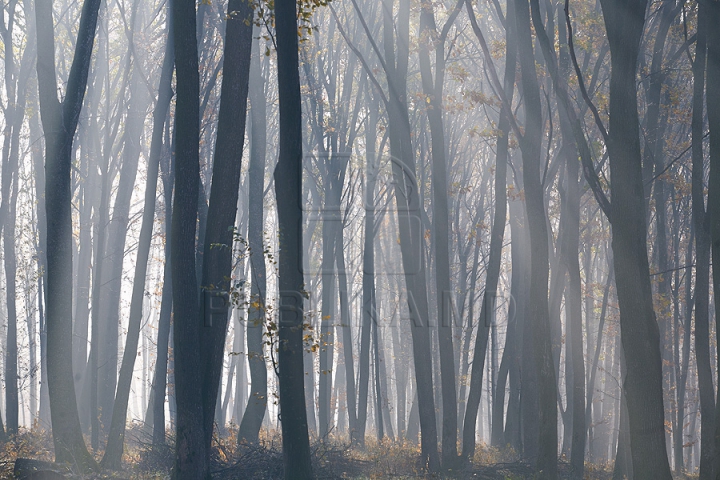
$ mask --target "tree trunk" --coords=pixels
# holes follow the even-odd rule
[[[379,158],[376,152],[376,140],[378,117],[378,102],[375,96],[368,92],[370,105],[368,121],[365,131],[366,157],[366,169],[367,185],[365,191],[365,210],[363,256],[362,295],[362,313],[359,348],[358,408],[356,430],[351,432],[351,441],[363,446],[365,441],[365,434],[367,418],[368,395],[370,372],[369,368],[370,350],[370,334],[372,323],[377,321],[376,315],[375,292],[375,268],[374,264],[376,181],[379,169]]]
[[[703,146],[704,114],[703,103],[705,84],[707,15],[705,1],[698,4],[698,27],[695,60],[693,64],[693,93],[692,140],[692,212],[695,235],[696,261],[694,300],[695,316],[695,352],[696,356],[701,416],[701,433],[700,478],[713,478],[714,426],[715,403],[710,354],[709,305],[710,241],[709,222],[710,216],[705,207],[704,181],[705,175]]]
[[[174,316],[173,328],[175,389],[177,414],[174,467],[173,476],[178,479],[189,478],[204,479],[208,471],[205,444],[202,395],[198,395],[199,386],[203,385],[202,360],[198,353],[198,341],[200,334],[200,311],[196,270],[195,248],[200,176],[199,165],[199,83],[195,2],[187,0],[180,0],[171,2],[172,11],[176,77],[175,144],[175,189],[171,235],[171,258]]]
[[[707,73],[706,102],[709,133],[709,145],[710,167],[707,208],[710,216],[708,229],[710,236],[712,260],[715,265],[720,265],[720,31],[717,27],[720,21],[720,2],[705,2],[708,29],[707,34]],[[715,446],[714,465],[714,473],[717,479],[720,474],[720,448],[720,402],[716,401],[714,441]],[[712,275],[713,291],[716,296],[714,302],[716,323],[720,318],[720,304],[717,300],[717,295],[720,290],[720,268],[714,268]],[[720,339],[720,329],[716,328],[716,334]],[[720,376],[720,367],[716,373]]]
[[[174,155],[170,150],[170,145],[165,144],[160,165],[162,172],[164,211],[165,222],[164,227],[165,241],[164,252],[165,264],[163,270],[163,284],[158,324],[157,347],[153,391],[153,438],[152,442],[154,446],[164,445],[166,440],[165,427],[165,405],[168,369],[169,338],[170,338],[172,310],[172,282],[171,251],[172,195],[174,180]],[[168,8],[168,42],[166,48],[166,56],[172,56],[174,65],[174,43],[171,8]],[[167,117],[165,125],[166,137],[169,131],[169,117]],[[171,88],[169,82],[164,84],[165,88]]]
[[[98,359],[97,367],[98,383],[98,405],[100,409],[100,429],[104,432],[108,431],[113,415],[115,395],[118,384],[118,351],[120,320],[120,305],[126,244],[132,195],[136,179],[141,148],[140,144],[146,109],[148,90],[142,87],[137,68],[132,67],[133,36],[130,34],[126,68],[129,76],[130,99],[123,138],[123,150],[122,163],[111,217],[107,232],[107,246],[100,244],[102,267],[99,310],[100,320],[98,331],[99,343],[96,343]],[[129,25],[134,26],[139,2],[134,1]],[[108,157],[112,145],[105,145]],[[108,188],[112,188],[112,182],[108,182]]]
[[[581,194],[579,180],[580,167],[578,150],[573,133],[571,121],[564,110],[559,113],[566,167],[567,179],[566,195],[567,199],[567,219],[564,230],[565,242],[563,254],[569,282],[565,293],[566,303],[566,335],[569,339],[569,349],[572,367],[571,390],[572,405],[568,405],[572,412],[571,464],[573,478],[583,479],[586,441],[587,435],[585,409],[585,361],[582,326],[582,296],[579,258],[580,238],[580,206]],[[559,79],[566,91],[570,72],[570,60],[567,44],[565,22],[559,21],[560,52],[558,65]],[[586,323],[590,316],[590,312],[586,312]]]
[[[161,73],[158,99],[153,114],[153,130],[147,172],[143,213],[133,285],[126,342],[118,382],[118,386],[113,408],[112,419],[108,435],[108,440],[102,462],[102,466],[117,471],[121,466],[128,403],[143,314],[143,303],[145,296],[145,285],[155,212],[155,205],[160,159],[162,152],[162,139],[164,126],[172,96],[171,83],[174,58],[172,51],[173,46],[170,42],[167,47]],[[131,121],[144,124],[139,118]]]
[[[432,381],[432,364],[428,302],[421,228],[422,206],[419,195],[419,186],[416,180],[416,166],[407,101],[407,73],[409,53],[409,21],[410,7],[408,2],[400,2],[397,21],[393,25],[393,0],[386,0],[383,10],[383,30],[387,80],[391,94],[388,102],[389,130],[393,174],[402,260],[410,315],[413,323],[411,330],[421,432],[421,443],[422,465],[427,465],[432,472],[439,467],[435,405]],[[399,48],[395,51],[396,40]],[[398,32],[395,40],[394,30]]]
[[[490,258],[488,263],[485,288],[478,325],[478,330],[475,343],[469,394],[463,428],[462,449],[462,458],[466,461],[473,457],[475,449],[475,427],[480,400],[487,347],[488,333],[495,319],[496,294],[500,272],[507,211],[507,170],[510,121],[504,110],[500,114],[498,125],[499,133],[497,137],[495,183],[494,189],[495,207],[490,243]],[[511,102],[513,97],[516,66],[517,46],[515,42],[515,29],[512,21],[506,25],[506,56],[504,78],[505,97]],[[493,407],[492,438],[497,441],[503,422],[502,413],[503,405],[498,405],[499,411]],[[514,2],[508,0],[507,5],[508,16],[514,17]],[[505,383],[503,377],[501,399],[504,405]],[[496,397],[492,401],[501,400],[497,396],[501,394],[496,390]]]
[[[267,409],[267,373],[263,339],[266,317],[266,272],[263,233],[264,222],[263,205],[267,134],[266,105],[263,77],[260,70],[260,52],[257,48],[251,60],[249,84],[249,96],[251,104],[251,133],[249,167],[249,206],[248,241],[250,250],[251,284],[251,298],[248,310],[247,335],[247,351],[250,374],[251,389],[248,403],[239,427],[238,442],[257,443],[260,429]]]
[[[627,397],[624,389],[617,389],[620,394],[619,402],[620,406],[618,414],[619,416],[619,424],[615,460],[613,472],[613,480],[633,479],[633,464],[631,452],[631,445],[630,428],[628,414]],[[621,383],[624,383],[627,377],[624,357],[624,353],[616,345],[615,349],[620,365]],[[621,343],[619,339],[616,343]]]
[[[280,256],[279,261],[279,349],[278,354],[280,402],[285,479],[303,480],[312,478],[304,388],[303,360],[303,305],[302,238],[299,230],[302,220],[301,202],[302,178],[302,154],[301,107],[296,10],[296,2],[289,0],[279,0],[275,6],[280,127],[279,159],[274,173],[278,215]]]
[[[98,468],[95,461],[87,450],[81,432],[76,403],[72,364],[72,259],[71,252],[72,236],[71,185],[72,145],[85,93],[97,22],[100,0],[86,0],[83,5],[72,64],[63,101],[58,101],[54,51],[54,31],[52,15],[52,2],[48,0],[37,0],[36,5],[37,45],[37,65],[40,107],[46,147],[46,176],[45,201],[47,218],[47,361],[52,427],[56,461],[74,463],[84,472]]]
[[[611,174],[611,211],[613,256],[620,313],[621,336],[627,369],[624,392],[627,402],[633,469],[636,479],[670,479],[671,475],[665,445],[662,372],[659,331],[653,307],[646,242],[647,236],[643,190],[636,83],[637,63],[647,4],[646,0],[623,2],[616,0],[601,0],[611,54],[610,115],[608,148]]]
[[[450,278],[450,232],[446,149],[443,113],[443,92],[445,72],[445,40],[450,27],[463,4],[463,0],[459,1],[446,22],[441,32],[437,31],[433,6],[429,1],[424,0],[421,10],[419,35],[433,41],[435,53],[435,70],[433,75],[428,45],[421,45],[419,51],[419,62],[424,93],[428,101],[427,114],[431,135],[433,211],[433,219],[436,292],[438,315],[438,335],[441,373],[440,378],[442,394],[442,460],[443,468],[454,469],[457,462],[457,395],[453,346],[453,322],[451,306],[453,289]]]
[[[525,133],[520,142],[523,161],[523,183],[525,194],[525,204],[530,235],[531,275],[528,318],[531,322],[525,333],[531,335],[530,339],[525,338],[525,344],[531,346],[537,385],[537,403],[528,401],[525,408],[533,408],[524,418],[537,417],[538,426],[537,449],[533,445],[527,446],[525,454],[535,463],[537,473],[544,478],[554,478],[557,474],[557,419],[555,371],[552,360],[548,295],[548,279],[549,275],[547,218],[541,182],[539,165],[541,154],[542,116],[539,90],[531,36],[529,7],[525,0],[515,0],[516,25],[518,36],[518,47],[523,91],[525,98]],[[531,389],[522,393],[525,399],[535,391],[530,384]],[[524,373],[523,380],[524,387],[526,378]]]
[[[219,314],[209,313],[211,296],[219,292],[226,294],[234,291],[239,287],[232,282],[232,246],[235,238],[234,229],[240,184],[241,162],[245,131],[252,36],[252,9],[250,4],[242,0],[231,0],[228,4],[228,18],[226,30],[218,127],[212,173],[212,183],[208,208],[206,229],[204,233],[204,252],[202,262],[202,273],[201,292],[204,303],[204,328],[200,329],[199,347],[201,352],[207,352],[202,361],[202,392],[195,392],[202,395],[204,431],[204,451],[208,465],[210,460],[214,413],[221,379],[228,319],[228,302]]]

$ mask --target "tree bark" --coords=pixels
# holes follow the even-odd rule
[[[705,207],[705,164],[703,148],[704,112],[703,104],[705,85],[706,55],[707,7],[705,2],[698,2],[698,24],[695,59],[693,65],[693,113],[691,126],[692,132],[692,213],[695,236],[696,261],[694,298],[695,318],[695,353],[696,357],[701,416],[700,468],[699,472],[700,478],[713,478],[713,470],[715,397],[712,376],[710,348],[709,311],[710,237],[709,225],[710,216]]]
[[[419,195],[419,187],[416,177],[416,166],[407,101],[407,75],[409,52],[409,2],[400,2],[397,21],[393,24],[393,0],[385,0],[383,11],[383,31],[385,54],[386,75],[390,92],[388,104],[390,148],[392,155],[392,170],[395,183],[395,192],[402,261],[405,276],[409,312],[413,323],[411,330],[421,432],[421,443],[422,465],[433,471],[438,469],[440,463],[437,446],[437,429],[432,380],[432,364],[428,299],[426,283],[425,264],[423,257],[421,222],[422,206]],[[395,52],[396,39],[398,48]],[[398,33],[395,39],[395,29]]]
[[[463,428],[462,447],[462,458],[466,461],[473,456],[475,449],[475,429],[481,394],[488,336],[495,314],[494,310],[502,256],[502,252],[507,214],[507,173],[509,134],[510,130],[509,119],[503,109],[500,114],[498,125],[499,133],[497,137],[495,183],[494,189],[495,207],[490,243],[490,258],[488,264],[486,281],[475,343],[469,394]],[[509,22],[506,26],[506,54],[504,78],[505,97],[512,103],[514,91],[517,51],[514,22]],[[498,432],[502,432],[502,406],[498,405],[501,410],[493,409],[493,423],[494,441],[498,441]],[[514,18],[514,2],[510,0],[507,3],[507,13],[509,17]],[[504,379],[503,377],[502,398],[504,404]],[[472,8],[469,2],[466,7]],[[493,402],[499,399],[493,397]]]
[[[202,262],[201,294],[204,302],[204,327],[200,330],[199,345],[200,351],[205,352],[202,363],[202,390],[196,389],[195,395],[202,395],[204,432],[204,450],[208,466],[210,461],[214,414],[221,379],[228,320],[227,304],[223,314],[208,316],[209,296],[217,292],[229,293],[238,287],[232,281],[232,247],[234,239],[234,228],[239,194],[242,152],[244,144],[252,37],[252,6],[244,0],[231,0],[228,4],[228,18],[226,28],[220,106],[206,229],[204,233],[204,251]]]
[[[451,26],[459,12],[464,0],[458,1],[440,32],[437,31],[433,6],[429,1],[424,0],[421,7],[419,36],[434,43],[435,63],[435,70],[433,75],[428,45],[421,45],[419,51],[419,62],[422,80],[423,92],[428,100],[427,109],[428,122],[431,133],[433,216],[436,291],[438,314],[438,335],[441,373],[440,378],[442,394],[442,464],[444,469],[454,469],[458,460],[457,451],[457,395],[453,346],[452,289],[450,277],[450,234],[446,148],[443,115],[443,92],[445,72],[445,40]]]
[[[720,265],[720,31],[717,27],[720,21],[720,4],[716,1],[705,2],[708,29],[707,34],[707,70],[706,103],[709,133],[709,146],[710,166],[707,207],[710,217],[709,231],[711,246],[712,260],[715,265]],[[714,475],[720,479],[720,455],[716,455],[720,450],[720,402],[716,401],[714,442],[715,446],[714,465]],[[713,292],[720,292],[720,268],[713,268],[712,274]],[[715,296],[714,306],[716,323],[720,317],[720,304]],[[716,334],[720,339],[720,329],[716,329]]]
[[[659,331],[653,307],[646,242],[647,236],[643,190],[639,125],[636,84],[637,64],[641,37],[645,21],[646,0],[634,0],[627,2],[616,0],[601,0],[606,29],[611,52],[611,72],[609,113],[610,117],[608,149],[611,174],[611,211],[613,256],[620,313],[621,336],[627,369],[627,376],[624,382],[624,392],[627,402],[633,470],[636,479],[670,479],[671,475],[665,445],[662,372]]]
[[[264,79],[260,70],[260,52],[257,48],[251,60],[249,84],[249,97],[251,104],[251,134],[249,168],[249,206],[248,241],[250,249],[251,283],[251,298],[248,310],[247,335],[247,349],[251,386],[250,396],[239,427],[238,442],[257,443],[260,429],[267,409],[267,373],[263,343],[263,336],[265,329],[266,309],[266,278],[265,251],[263,236],[264,219],[263,212],[263,202],[267,138],[266,102],[264,88]]]
[[[200,311],[196,270],[195,248],[200,176],[199,163],[199,83],[195,2],[190,0],[176,0],[171,3],[172,12],[177,96],[175,115],[175,188],[171,235],[171,258],[174,316],[173,334],[174,348],[174,370],[177,416],[173,477],[177,479],[191,478],[204,479],[208,471],[205,444],[202,395],[198,395],[199,386],[203,384],[202,359],[198,354],[198,339],[200,335]]]
[[[47,219],[47,361],[52,427],[56,461],[74,463],[83,471],[95,470],[98,466],[87,450],[81,432],[77,410],[72,367],[72,260],[71,251],[72,237],[71,186],[72,145],[85,93],[97,22],[100,0],[86,0],[83,4],[72,64],[63,101],[58,101],[54,51],[54,32],[51,0],[36,0],[37,47],[37,66],[40,107],[46,147],[46,177],[45,200]]]
[[[159,92],[153,115],[153,128],[147,172],[143,213],[133,285],[126,342],[118,380],[118,386],[113,408],[111,424],[109,429],[108,440],[101,465],[105,468],[117,470],[121,467],[128,403],[141,326],[147,269],[150,251],[155,213],[155,206],[160,158],[162,154],[162,137],[167,114],[172,96],[171,83],[174,60],[172,43],[168,42],[161,72]],[[140,118],[132,121],[140,123]]]
[[[279,159],[274,173],[278,215],[279,239],[279,289],[280,293],[278,362],[284,469],[286,479],[308,480],[313,477],[311,464],[304,390],[303,356],[303,305],[302,238],[300,230],[302,223],[301,197],[302,185],[302,155],[301,106],[296,9],[296,3],[291,0],[279,0],[275,4],[280,129],[279,134]]]
[[[515,0],[519,59],[521,67],[522,86],[525,99],[525,134],[520,141],[523,163],[523,183],[525,195],[525,204],[530,235],[531,277],[527,318],[531,322],[525,333],[533,336],[524,343],[532,347],[537,387],[537,402],[525,402],[526,408],[533,408],[526,418],[537,416],[538,427],[537,448],[526,446],[525,455],[535,463],[537,473],[543,478],[554,478],[557,474],[557,419],[555,370],[552,361],[548,296],[548,279],[549,275],[547,218],[541,182],[539,165],[541,154],[542,116],[539,90],[531,36],[529,7],[525,0]],[[522,394],[525,398],[533,393],[530,389]]]
[[[154,446],[165,445],[166,438],[165,429],[165,405],[169,356],[169,343],[171,327],[173,293],[172,286],[171,248],[172,198],[174,179],[174,155],[170,150],[166,144],[160,166],[162,171],[163,193],[165,212],[165,223],[164,227],[165,239],[165,263],[163,271],[163,285],[158,325],[156,361],[153,390],[153,437],[152,442]],[[169,21],[168,28],[168,40],[166,56],[172,55],[174,65],[174,52],[171,13],[171,8],[168,8]],[[169,116],[164,129],[169,133]],[[171,87],[170,83],[165,83],[167,88]],[[170,403],[172,408],[172,398]]]

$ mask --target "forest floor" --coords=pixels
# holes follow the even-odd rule
[[[364,449],[352,448],[346,443],[331,440],[326,442],[315,442],[312,447],[313,467],[317,479],[360,480],[391,479],[401,480],[422,479],[455,479],[510,480],[533,479],[532,466],[520,461],[514,452],[480,446],[470,465],[462,469],[438,474],[425,474],[419,463],[419,446],[410,442],[368,441]],[[271,480],[283,478],[281,443],[279,435],[264,435],[259,445],[253,446],[246,445],[238,446],[235,440],[234,431],[230,430],[227,436],[216,441],[212,461],[213,479],[224,480],[246,479]],[[158,448],[151,446],[141,428],[132,428],[125,434],[128,445],[124,459],[126,470],[81,477],[65,473],[61,478],[95,480],[168,480],[173,458],[171,446]],[[0,479],[11,479],[16,458],[27,458],[48,462],[52,462],[52,440],[47,433],[35,432],[23,432],[0,449]],[[612,466],[586,464],[585,479],[608,480],[612,478]],[[559,479],[570,478],[571,470],[569,463],[559,462]],[[698,478],[683,475],[682,479]]]

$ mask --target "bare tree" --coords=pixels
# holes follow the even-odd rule
[[[46,155],[46,183],[45,196],[47,216],[47,360],[50,405],[56,461],[74,463],[84,472],[97,469],[95,461],[88,452],[81,434],[74,387],[72,363],[72,273],[71,238],[72,233],[70,177],[72,158],[72,146],[86,88],[100,4],[100,0],[86,0],[83,4],[75,50],[63,101],[58,100],[54,53],[55,47],[51,0],[40,0],[36,3],[37,49],[37,71],[42,124],[45,135]]]

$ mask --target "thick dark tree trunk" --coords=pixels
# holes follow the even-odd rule
[[[646,241],[647,235],[641,163],[641,156],[636,84],[637,63],[647,4],[646,0],[621,1],[617,0],[601,0],[612,60],[609,112],[610,119],[608,148],[612,186],[611,210],[613,255],[620,312],[621,336],[627,369],[624,390],[627,401],[633,469],[636,479],[669,479],[671,476],[665,444],[662,373],[659,331],[653,306]]]
[[[195,254],[196,229],[200,179],[199,160],[199,83],[195,2],[190,0],[176,0],[171,3],[173,22],[173,30],[177,87],[175,118],[175,181],[171,237],[171,258],[174,316],[173,332],[174,350],[174,372],[177,414],[174,467],[173,476],[177,479],[204,479],[208,473],[203,418],[203,398],[198,394],[199,386],[203,384],[202,359],[198,352],[198,341],[201,329]]]
[[[212,180],[204,241],[201,290],[204,312],[204,328],[200,329],[199,348],[204,353],[202,365],[202,388],[194,394],[202,396],[204,433],[204,454],[209,465],[210,458],[214,415],[221,378],[228,319],[227,302],[223,312],[219,314],[209,313],[212,296],[219,292],[225,294],[238,287],[231,281],[234,229],[240,184],[241,162],[245,130],[252,38],[252,6],[244,0],[231,0],[228,5],[223,71],[217,134],[212,173]]]
[[[302,175],[302,150],[301,111],[296,4],[294,0],[278,0],[275,6],[280,127],[279,136],[279,159],[274,173],[278,215],[279,239],[279,288],[280,294],[279,317],[279,341],[278,350],[280,403],[285,479],[309,480],[313,477],[311,464],[304,387],[303,356],[303,306],[302,239],[300,230],[302,223],[301,197]]]
[[[548,296],[548,280],[549,274],[547,217],[541,182],[539,165],[541,154],[542,116],[539,90],[531,35],[529,6],[525,0],[515,0],[516,25],[523,91],[525,99],[525,133],[520,141],[523,161],[523,183],[525,194],[525,204],[530,235],[531,267],[531,277],[527,318],[530,323],[524,334],[532,334],[531,339],[525,339],[525,344],[532,347],[537,386],[537,402],[526,402],[527,407],[533,409],[526,418],[537,416],[538,427],[537,448],[526,449],[526,454],[535,463],[538,474],[544,478],[554,478],[557,474],[557,419],[555,370],[552,361]],[[523,393],[524,398],[531,394],[533,390]]]

